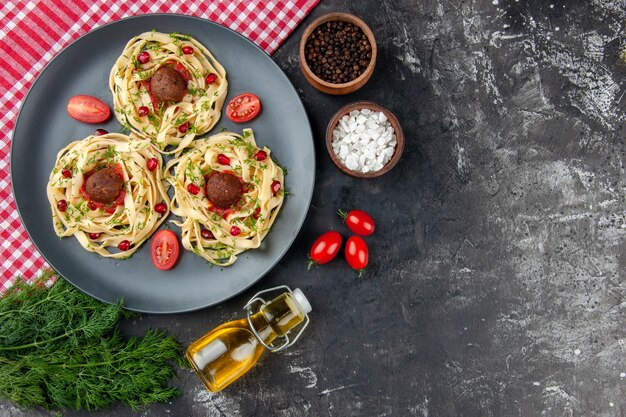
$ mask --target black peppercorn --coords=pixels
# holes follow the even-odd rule
[[[325,81],[336,84],[349,82],[357,78],[365,71],[371,60],[371,46],[367,37],[359,27],[350,22],[328,22],[317,27],[308,38],[305,45],[305,57],[308,65],[315,75]]]

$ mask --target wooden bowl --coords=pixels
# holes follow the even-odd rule
[[[360,19],[353,15],[345,13],[331,13],[319,17],[308,26],[301,37],[299,52],[300,67],[305,77],[310,84],[318,90],[328,94],[339,95],[347,94],[355,91],[362,87],[370,78],[374,70],[377,56],[377,47],[374,35],[370,28]],[[371,47],[371,58],[369,63],[364,72],[358,77],[350,82],[337,84],[328,82],[323,80],[313,73],[306,61],[305,52],[305,46],[309,37],[316,28],[322,24],[335,21],[349,22],[360,28],[367,37]]]
[[[359,101],[347,105],[338,110],[331,119],[327,127],[326,134],[326,146],[329,154],[334,164],[343,172],[354,177],[361,178],[373,178],[383,175],[391,170],[398,162],[404,150],[405,138],[399,122],[395,115],[389,110],[375,103],[366,101]],[[393,155],[383,168],[377,171],[365,173],[351,170],[342,164],[332,147],[333,133],[341,118],[354,110],[360,110],[367,109],[378,112],[382,112],[386,116],[394,130],[396,137],[397,144]]]

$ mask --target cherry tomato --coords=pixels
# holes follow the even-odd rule
[[[130,247],[130,241],[128,240],[122,240],[118,245],[118,249],[120,249],[122,251],[127,251]]]
[[[346,244],[345,251],[345,257],[347,261],[351,268],[359,272],[359,276],[361,276],[363,269],[367,266],[368,262],[369,253],[368,248],[365,242],[361,237],[357,236],[353,236],[348,239]]]
[[[276,180],[272,182],[271,187],[273,194],[275,195],[280,191],[282,187],[281,183],[277,180]]]
[[[171,230],[161,230],[155,234],[151,241],[150,250],[151,260],[156,268],[162,270],[169,270],[176,264],[179,254],[179,245],[177,237]]]
[[[213,73],[209,73],[206,77],[205,80],[208,85],[212,84],[217,79],[217,75]]]
[[[248,121],[257,116],[261,109],[261,103],[258,97],[252,93],[245,93],[240,95],[239,95],[230,100],[226,107],[226,115],[231,121],[239,123]]]
[[[149,113],[149,108],[146,106],[141,106],[137,109],[137,113],[140,117],[144,117],[148,115]]]
[[[138,54],[137,59],[139,63],[144,64],[150,61],[151,60],[151,56],[150,55],[147,51],[143,51]]]
[[[149,171],[154,171],[158,166],[158,162],[157,158],[151,158],[147,160],[146,164]]]
[[[67,210],[67,201],[63,199],[57,202],[57,207],[59,211],[64,212]]]
[[[359,210],[352,210],[348,212],[342,210],[338,211],[339,216],[343,218],[348,228],[353,232],[359,235],[366,236],[371,235],[375,230],[375,224],[373,218],[367,213],[363,211]]]
[[[188,184],[187,189],[188,192],[194,195],[196,195],[198,194],[200,190],[198,186],[193,183],[189,183],[191,184]]]
[[[165,203],[161,202],[162,203],[157,203],[154,207],[155,212],[162,214],[166,213],[167,211],[167,206]]]
[[[309,263],[308,268],[310,269],[312,265],[321,265],[329,262],[336,257],[341,247],[342,239],[341,235],[335,231],[330,231],[321,235],[313,244],[309,253]]]
[[[110,115],[110,110],[107,104],[97,98],[86,95],[77,95],[72,97],[71,97],[67,105],[66,110],[71,117],[81,122],[94,124],[96,123],[100,123],[108,119]]]
[[[217,162],[222,165],[229,165],[230,163],[230,158],[227,156],[223,154],[219,154],[217,157]]]

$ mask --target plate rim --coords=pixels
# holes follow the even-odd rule
[[[30,241],[54,272],[80,291],[102,302],[109,304],[115,301],[106,300],[99,296],[83,289],[60,272],[56,270],[46,255],[32,237],[30,230],[24,221],[18,200],[18,195],[14,187],[14,156],[15,134],[22,118],[24,107],[44,72],[67,50],[85,38],[92,36],[100,30],[126,21],[138,19],[149,19],[157,17],[174,17],[195,20],[204,24],[213,25],[230,32],[260,51],[284,78],[290,88],[298,99],[311,134],[313,162],[313,170],[310,176],[311,187],[306,200],[306,209],[293,234],[285,247],[271,265],[254,280],[238,291],[211,303],[189,308],[164,310],[160,311],[129,307],[123,304],[123,308],[127,310],[145,314],[177,314],[197,311],[218,305],[242,293],[263,279],[284,257],[289,250],[300,233],[310,210],[315,187],[317,164],[314,135],[309,116],[297,90],[280,66],[257,44],[229,27],[205,18],[178,13],[145,13],[147,14],[128,16],[108,22],[91,30],[75,39],[57,52],[39,72],[23,99],[17,114],[11,134],[11,141],[9,153],[9,166],[11,191],[21,225],[24,227]],[[208,135],[212,130],[201,136]]]

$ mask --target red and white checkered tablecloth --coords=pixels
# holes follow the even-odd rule
[[[169,0],[95,0],[6,0],[0,2],[0,216],[0,294],[20,275],[27,279],[32,278],[47,265],[30,240],[19,218],[10,188],[9,150],[13,130],[18,111],[28,90],[44,66],[60,51],[72,41],[99,26],[128,16],[150,13],[176,13],[197,16],[222,24],[246,36],[271,55],[320,0],[260,0],[252,1],[232,0],[187,0],[183,3]]]

